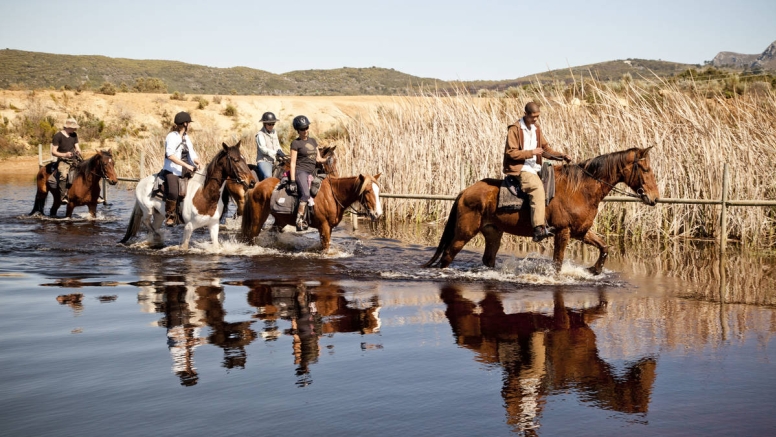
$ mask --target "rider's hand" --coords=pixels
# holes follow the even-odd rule
[[[542,155],[544,151],[543,152],[543,148],[538,147],[532,150],[532,154],[535,156]]]
[[[296,194],[297,192],[297,185],[295,181],[290,181],[289,185],[288,185],[287,189],[290,194]]]

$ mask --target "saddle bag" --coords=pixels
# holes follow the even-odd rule
[[[280,183],[272,193],[270,201],[270,209],[272,213],[279,214],[293,214],[295,213],[297,198],[289,194],[286,189],[286,184]]]

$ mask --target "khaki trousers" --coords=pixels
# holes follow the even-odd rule
[[[531,222],[533,227],[545,225],[545,191],[541,180],[538,175],[524,171],[520,173],[521,189],[528,195],[531,209]]]
[[[59,173],[59,180],[62,181],[66,181],[71,167],[71,163],[67,161],[63,160],[59,160],[57,168]]]

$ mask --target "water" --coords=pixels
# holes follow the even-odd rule
[[[263,236],[258,247],[234,242],[238,226],[232,221],[221,231],[222,249],[214,251],[204,230],[195,231],[191,252],[177,250],[181,229],[168,231],[166,249],[151,251],[141,239],[128,248],[115,243],[122,238],[132,205],[131,187],[109,188],[110,207],[99,207],[97,220],[86,219],[86,208],[77,208],[74,220],[29,218],[34,190],[31,180],[0,179],[0,351],[0,434],[16,436],[149,435],[513,435],[768,435],[776,428],[773,332],[776,328],[776,263],[771,255],[749,256],[732,249],[721,271],[714,246],[702,243],[655,247],[615,247],[604,274],[596,277],[585,272],[594,255],[574,246],[559,276],[552,273],[548,251],[514,238],[506,241],[494,270],[480,266],[481,248],[469,246],[447,270],[417,268],[430,257],[441,229],[435,226],[363,226],[355,232],[346,222],[333,233],[333,252],[320,255],[316,233]]]

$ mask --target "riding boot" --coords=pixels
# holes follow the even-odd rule
[[[60,194],[61,202],[66,203],[68,202],[67,192],[68,194],[67,181],[65,180],[60,180],[58,181],[58,185],[60,192]]]
[[[307,202],[300,202],[297,215],[296,222],[296,231],[304,231],[308,229],[308,224],[305,220],[305,214],[307,206]]]
[[[541,225],[534,228],[533,237],[533,242],[539,242],[549,237],[554,235],[555,228],[545,226]]]
[[[165,226],[174,226],[176,223],[176,211],[177,201],[173,200],[165,200],[165,209],[166,217]]]

